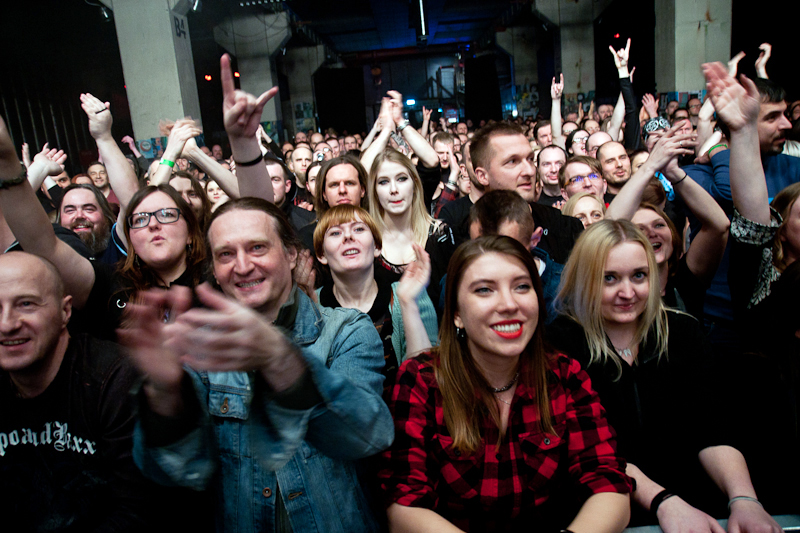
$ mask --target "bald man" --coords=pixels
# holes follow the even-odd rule
[[[22,252],[11,252],[0,256],[0,400],[0,472],[0,512],[9,531],[50,529],[56,523],[77,531],[137,531],[146,527],[146,495],[150,490],[131,459],[134,405],[129,392],[138,376],[116,344],[94,340],[83,335],[71,337],[67,329],[72,311],[72,302],[55,267],[44,259]]]

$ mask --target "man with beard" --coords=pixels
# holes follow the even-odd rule
[[[616,195],[622,187],[631,177],[631,165],[629,157],[624,147],[621,143],[615,141],[611,141],[602,145],[597,151],[597,158],[600,162],[603,172],[603,177],[607,184],[607,191],[609,195]]]
[[[106,199],[98,189],[91,185],[83,184],[72,184],[66,188],[59,212],[58,223],[63,227],[76,233],[89,249],[92,254],[90,258],[109,264],[114,264],[126,255],[120,236],[116,234],[115,218],[112,210]]]

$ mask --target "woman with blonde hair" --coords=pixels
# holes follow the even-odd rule
[[[665,532],[686,530],[723,533],[715,519],[726,512],[710,480],[714,480],[730,501],[730,524],[748,521],[750,510],[739,505],[739,501],[757,501],[744,458],[738,450],[728,445],[729,437],[719,423],[724,408],[720,391],[712,390],[714,373],[699,321],[687,314],[666,308],[661,297],[658,263],[647,236],[631,221],[605,219],[587,228],[578,240],[563,271],[560,292],[555,306],[563,313],[548,328],[548,340],[560,350],[575,358],[588,373],[619,439],[620,453],[628,460],[627,474],[636,480],[632,525],[658,523]],[[701,464],[709,478],[698,468]]]
[[[389,404],[395,420],[395,442],[384,455],[384,466],[379,476],[387,498],[390,529],[400,531],[516,531],[533,528],[537,531],[557,531],[567,526],[573,533],[621,532],[628,520],[630,487],[623,460],[616,455],[614,437],[585,372],[571,358],[547,350],[543,340],[545,308],[536,264],[527,248],[508,236],[486,236],[462,244],[453,255],[447,275],[445,306],[438,349],[402,364]]]
[[[588,192],[582,192],[571,196],[564,205],[561,210],[564,215],[571,216],[579,219],[586,229],[593,224],[605,218],[606,207],[601,199],[592,193]]]
[[[415,244],[423,248],[431,257],[431,280],[427,290],[432,302],[436,302],[440,293],[439,284],[447,269],[448,262],[455,248],[455,241],[451,228],[444,223],[431,217],[428,213],[424,201],[423,185],[415,167],[409,158],[394,149],[387,148],[375,158],[370,170],[368,192],[370,214],[382,233],[383,245],[379,259],[381,266],[390,272],[395,280],[399,279],[406,267],[416,259]]]

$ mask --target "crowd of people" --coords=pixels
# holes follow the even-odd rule
[[[199,146],[200,127],[188,117],[162,124],[169,141],[154,162],[143,159],[131,137],[114,140],[110,104],[85,93],[80,98],[99,157],[81,174],[67,175],[64,151],[48,146],[17,151],[1,118],[0,124],[0,327],[0,508],[15,531],[274,531],[278,532],[467,531],[620,532],[629,525],[658,524],[665,533],[781,532],[774,515],[800,513],[800,399],[800,201],[800,103],[788,104],[784,90],[766,77],[769,45],[763,45],[756,80],[735,76],[741,53],[728,64],[704,64],[707,97],[682,103],[634,94],[627,47],[611,51],[619,76],[620,98],[574,111],[562,108],[563,75],[551,82],[551,117],[447,123],[424,108],[421,128],[409,123],[400,92],[389,90],[369,133],[299,132],[279,147],[259,126],[262,110],[278,89],[256,96],[236,89],[227,54],[220,59],[226,145]]]

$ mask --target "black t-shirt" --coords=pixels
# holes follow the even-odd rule
[[[468,223],[470,211],[473,203],[469,196],[467,195],[450,202],[444,205],[439,214],[439,219],[446,223],[452,230],[455,238],[456,246],[469,240],[469,232]]]
[[[557,202],[564,201],[564,197],[560,195],[552,196],[548,195],[543,191],[540,196],[536,203],[550,207],[554,207]]]
[[[546,251],[555,262],[565,264],[574,245],[584,228],[582,223],[576,218],[564,215],[558,209],[531,202],[532,214],[536,228],[542,227],[544,231],[538,247]]]
[[[0,372],[0,479],[0,507],[4,531],[93,531],[116,524],[107,531],[142,531],[144,524],[147,486],[131,457],[135,402],[129,392],[138,375],[116,344],[80,336],[71,339],[57,375],[48,388],[39,396],[29,399],[20,399],[7,373]]]

